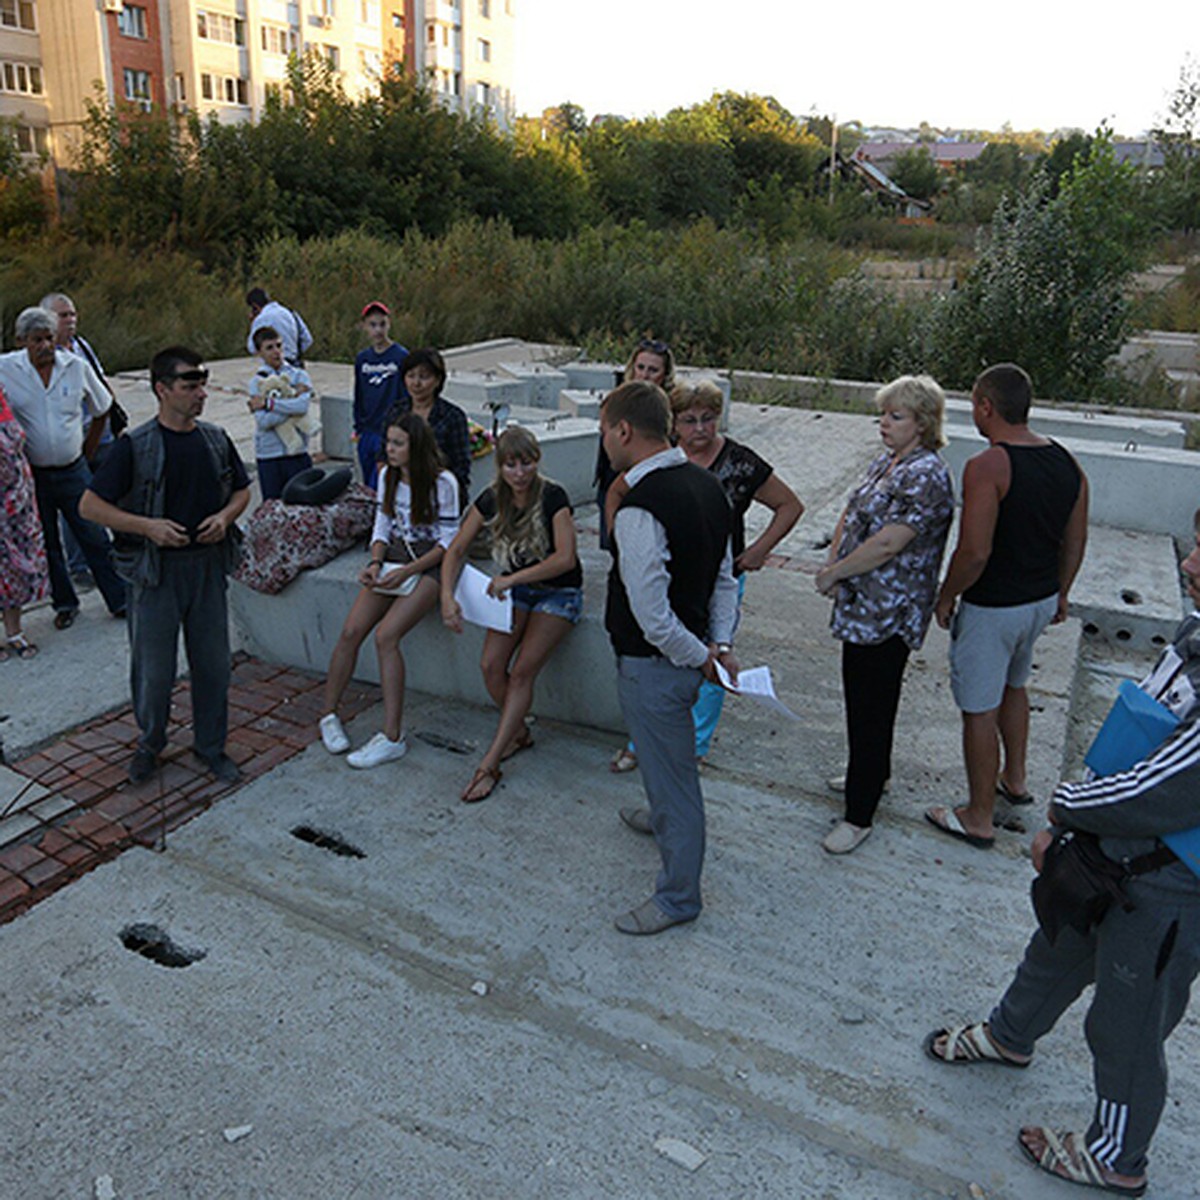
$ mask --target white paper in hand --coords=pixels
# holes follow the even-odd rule
[[[486,592],[491,577],[467,563],[463,568],[454,595],[455,600],[460,606],[465,620],[483,627],[509,634],[512,630],[512,606],[511,593],[506,592],[502,599],[496,599]]]
[[[792,720],[801,719],[779,700],[775,692],[769,666],[763,666],[739,671],[737,686],[733,685],[731,677],[718,660],[716,667],[718,678],[722,685],[736,694],[749,696],[765,706]]]

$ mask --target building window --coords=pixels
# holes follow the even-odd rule
[[[491,0],[479,0],[479,15],[484,18],[491,18]]]
[[[480,62],[491,62],[491,43],[484,39],[477,39],[477,57]]]
[[[47,156],[49,152],[49,142],[48,131],[41,127],[32,127],[21,124],[11,125],[11,136],[19,152],[26,155],[36,155]]]
[[[404,29],[404,18],[402,14],[395,12],[391,14],[391,22],[394,29]]]
[[[203,99],[211,101],[214,96],[212,75],[203,72],[200,77],[201,95]]]
[[[43,91],[41,67],[31,64],[4,61],[0,66],[0,91],[29,95],[41,95]]]
[[[280,26],[264,24],[261,29],[262,48],[264,52],[283,56],[299,52],[299,33],[295,30]]]
[[[176,102],[181,106],[185,106],[187,102],[186,83],[185,76],[181,73],[175,75],[175,86]]]
[[[203,10],[198,10],[197,15],[197,34],[199,38],[230,45],[245,45],[245,22],[228,14]]]
[[[0,27],[25,30],[32,32],[36,30],[34,0],[0,0]]]
[[[340,70],[340,50],[338,46],[329,44],[325,44],[321,46],[321,52],[330,70],[335,71]]]
[[[434,23],[430,23],[427,27],[427,42],[432,45],[436,40],[436,27]]]
[[[122,35],[146,40],[147,36],[146,8],[141,6],[126,4],[122,11],[117,14],[117,28]]]
[[[488,83],[482,82],[477,82],[476,87],[477,104],[485,108],[490,108],[492,104],[492,87]]]
[[[331,20],[336,17],[336,0],[313,0],[313,11],[319,15]]]
[[[150,110],[152,104],[151,97],[151,78],[149,73],[143,70],[125,68],[123,72],[124,82],[124,94],[126,100],[136,103],[146,111]]]

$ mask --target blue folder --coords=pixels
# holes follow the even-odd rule
[[[1114,704],[1085,756],[1084,763],[1098,776],[1110,775],[1127,769],[1147,757],[1163,743],[1180,722],[1176,715],[1129,680],[1122,680]],[[1191,829],[1165,835],[1161,839],[1196,875],[1200,877],[1200,826]]]

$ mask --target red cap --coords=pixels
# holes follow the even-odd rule
[[[371,312],[377,310],[390,317],[390,311],[387,305],[381,300],[373,300],[365,305],[362,310],[360,315],[363,319]]]

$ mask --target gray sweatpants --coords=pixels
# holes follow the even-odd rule
[[[130,586],[129,623],[133,708],[141,733],[139,745],[157,755],[164,749],[176,670],[179,634],[182,630],[191,679],[194,749],[209,759],[225,751],[231,669],[227,608],[227,586],[221,549],[213,546],[162,553],[161,582],[154,588]]]
[[[1096,986],[1085,1022],[1085,1034],[1093,1057],[1096,1106],[1085,1144],[1099,1163],[1120,1174],[1139,1176],[1146,1170],[1148,1149],[1165,1104],[1167,1077],[1164,1044],[1186,1011],[1191,984],[1200,972],[1200,878],[1178,863],[1130,881],[1126,890],[1135,907],[1130,913],[1114,906],[1086,938],[1067,928],[1052,946],[1040,929],[1035,933],[1013,981],[988,1020],[997,1043],[1019,1054],[1033,1054],[1034,1046],[1090,983]]]

